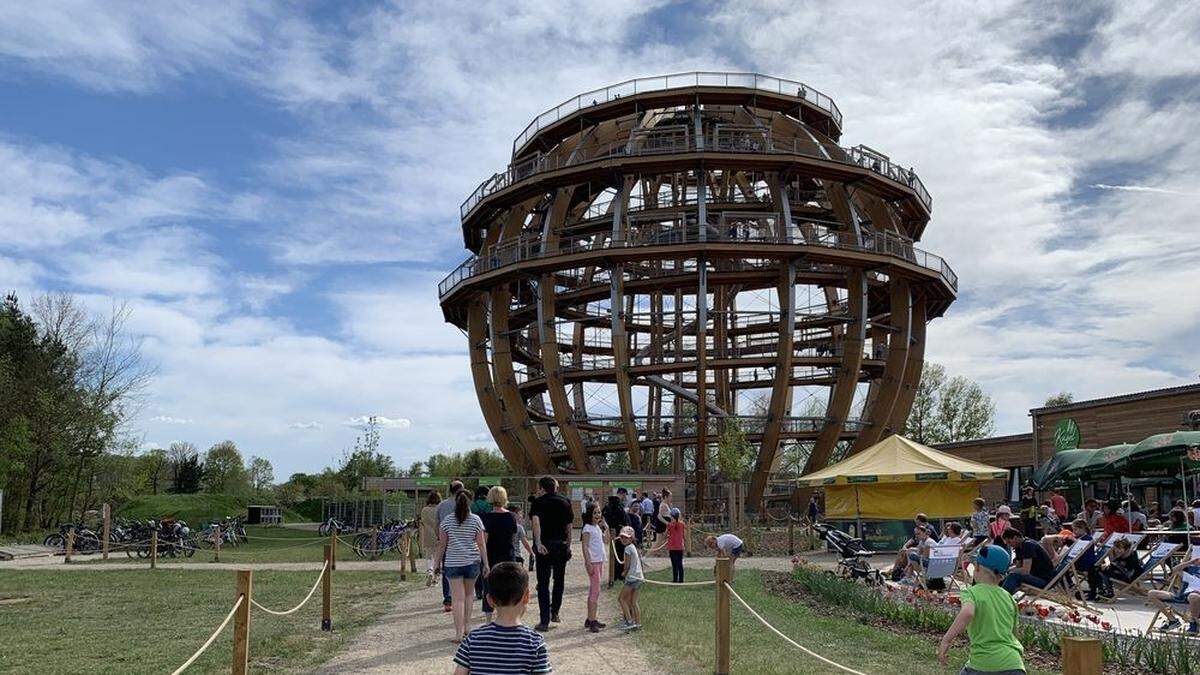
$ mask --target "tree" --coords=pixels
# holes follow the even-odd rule
[[[169,461],[167,451],[161,448],[153,448],[143,456],[142,461],[145,471],[147,482],[151,489],[152,494],[157,495],[159,491],[159,487],[161,483],[166,477]]]
[[[273,468],[271,464],[267,459],[261,457],[251,456],[247,471],[249,483],[252,489],[257,493],[261,493],[271,486],[274,481]]]
[[[242,495],[248,491],[249,483],[247,474],[240,451],[233,441],[225,440],[212,446],[205,454],[203,485],[206,492]]]
[[[420,477],[425,475],[425,467],[424,463],[420,461],[416,461],[411,464],[408,473],[409,477]]]
[[[198,493],[203,475],[203,467],[199,459],[198,449],[191,442],[175,441],[170,444],[167,453],[170,464],[172,486],[170,491],[180,494]]]
[[[904,435],[920,443],[929,444],[944,443],[981,438],[990,435],[994,429],[995,405],[989,395],[975,382],[962,376],[948,377],[944,367],[935,363],[925,363],[910,415],[905,423]]]
[[[738,482],[748,476],[752,468],[755,457],[754,449],[746,439],[739,420],[735,418],[728,418],[723,421],[723,429],[718,439],[715,461],[717,469],[727,481]]]
[[[1072,392],[1064,391],[1047,398],[1042,407],[1054,407],[1066,405],[1071,403],[1075,400]]]
[[[366,477],[394,477],[398,472],[392,458],[379,450],[381,438],[377,418],[371,415],[363,429],[363,433],[356,438],[354,450],[344,452],[337,474],[346,490],[353,491],[360,489],[362,479]]]

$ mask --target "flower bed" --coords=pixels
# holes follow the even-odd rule
[[[1103,645],[1107,673],[1176,673],[1180,675],[1200,675],[1200,641],[1180,636],[1151,636],[1136,632],[1115,630],[1093,615],[1084,615],[1042,604],[1022,603],[1022,617],[1017,628],[1017,636],[1026,649],[1027,656],[1035,660],[1058,659],[1062,635],[1073,635],[1099,638]],[[959,605],[957,596],[914,589],[876,588],[845,581],[805,564],[802,558],[796,558],[793,574],[785,580],[789,588],[768,584],[773,591],[786,593],[798,591],[817,600],[824,606],[840,608],[864,620],[883,621],[890,625],[940,635],[948,628]],[[1055,611],[1068,613],[1059,617],[1067,623],[1047,622]]]

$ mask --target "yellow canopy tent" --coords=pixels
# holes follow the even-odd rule
[[[915,513],[922,512],[935,519],[968,516],[972,511],[972,500],[979,495],[979,482],[1007,478],[1008,470],[949,455],[897,435],[893,435],[835,465],[800,477],[799,486],[825,488],[826,516],[830,518],[855,518],[879,520],[911,519]]]

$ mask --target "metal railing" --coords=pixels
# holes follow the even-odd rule
[[[932,198],[914,170],[904,168],[887,158],[858,147],[845,147],[831,143],[818,143],[808,138],[776,139],[763,130],[728,128],[718,133],[711,133],[698,137],[691,134],[674,134],[655,139],[654,143],[647,144],[639,141],[639,137],[604,144],[565,156],[559,153],[548,155],[537,154],[510,165],[505,171],[497,173],[482,182],[460,206],[460,216],[464,221],[487,196],[540,173],[617,157],[626,157],[698,151],[802,156],[866,168],[893,181],[911,188],[925,207],[931,210]]]
[[[475,275],[522,261],[545,258],[592,250],[706,242],[715,243],[743,242],[757,244],[806,245],[877,253],[904,260],[938,273],[956,291],[959,278],[943,258],[915,247],[908,238],[889,232],[865,233],[861,242],[851,232],[832,229],[823,224],[795,219],[780,233],[778,226],[768,231],[746,227],[739,223],[722,225],[708,224],[701,228],[695,224],[672,225],[659,231],[641,231],[635,240],[606,238],[599,243],[576,241],[555,250],[546,250],[542,240],[526,240],[491,249],[482,256],[471,256],[439,283],[439,296],[444,298],[462,283]]]
[[[838,129],[842,129],[843,117],[835,102],[827,95],[801,82],[754,73],[693,71],[659,76],[636,78],[580,94],[546,111],[534,118],[513,141],[513,157],[517,156],[538,132],[566,117],[585,108],[600,105],[624,97],[650,92],[697,86],[711,86],[747,88],[798,97],[829,114]]]

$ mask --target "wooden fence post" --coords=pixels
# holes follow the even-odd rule
[[[1093,638],[1078,637],[1064,635],[1061,639],[1061,663],[1063,675],[1101,675],[1103,668],[1103,649],[1100,640]]]
[[[156,564],[158,549],[158,533],[157,529],[151,530],[150,555],[150,569],[156,569]]]
[[[795,555],[794,530],[794,521],[791,515],[788,514],[788,551],[789,555]]]
[[[67,532],[64,562],[66,563],[70,563],[74,548],[75,532],[73,528]]]
[[[331,550],[330,565],[330,571],[336,570],[337,537],[337,533],[336,529],[331,527],[330,530],[330,541],[329,546]]]
[[[333,547],[328,544],[324,546],[325,560],[328,566],[322,581],[322,610],[321,629],[324,631],[331,631],[331,607],[332,577],[334,558]]]
[[[716,605],[715,609],[716,641],[715,652],[716,662],[714,672],[718,675],[727,675],[730,671],[730,606],[731,598],[726,583],[730,583],[732,576],[732,559],[725,557],[717,557],[715,567]]]
[[[236,612],[234,619],[234,635],[232,663],[231,671],[232,675],[246,675],[248,667],[248,654],[250,623],[250,614],[252,594],[252,570],[237,570],[236,575],[237,592],[234,598],[243,597],[243,602]]]
[[[402,534],[401,545],[399,565],[400,581],[407,581],[407,560],[408,550],[410,546],[410,532],[406,531]]]
[[[417,547],[413,545],[413,534],[411,531],[408,549],[409,571],[415,575],[417,572]],[[419,546],[419,538],[416,539]]]
[[[111,529],[111,509],[109,503],[103,503],[102,508],[103,527],[102,530],[102,560],[108,560],[109,556],[109,544]]]

